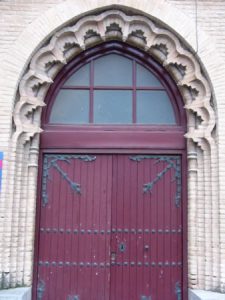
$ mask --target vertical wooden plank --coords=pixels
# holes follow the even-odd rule
[[[93,184],[94,190],[92,187],[93,195],[93,200],[92,198],[94,209],[93,208],[92,223],[93,236],[92,251],[92,257],[91,255],[92,263],[92,277],[91,284],[92,284],[91,288],[92,294],[91,292],[90,299],[92,300],[96,297],[97,299],[98,287],[98,278],[96,278],[96,273],[98,269],[98,262],[99,264],[98,257],[98,247],[99,227],[99,191],[101,183],[100,180],[100,166],[101,162],[98,158],[95,163],[94,170],[94,179]]]
[[[137,298],[138,276],[137,267],[137,253],[138,255],[137,248],[137,237],[138,233],[137,230],[138,224],[138,219],[137,217],[138,213],[137,190],[138,170],[139,169],[135,168],[134,173],[131,183],[130,187],[126,184],[126,188],[129,188],[131,189],[131,210],[129,213],[129,215],[131,219],[131,230],[130,228],[131,240],[130,244],[131,252],[130,258],[128,269],[129,267],[130,279],[130,284],[132,287],[131,300],[133,297]],[[129,156],[125,159],[129,160]],[[130,174],[129,175],[129,177],[132,177]]]
[[[163,277],[165,278],[164,295],[168,295],[169,297],[173,297],[172,292],[171,285],[172,287],[171,280],[171,229],[171,209],[174,204],[172,190],[171,192],[172,179],[174,175],[174,172],[170,171],[169,178],[168,177],[165,181],[164,179],[164,195],[165,199],[164,204],[164,234],[165,246],[164,261],[165,265],[164,272],[165,276]]]
[[[110,255],[110,243],[111,221],[111,202],[112,180],[112,156],[106,156],[105,154],[101,167],[102,178],[101,181],[102,182],[100,194],[101,194],[100,211],[99,219],[100,229],[100,239],[101,239],[99,247],[99,256],[100,266],[98,279],[99,287],[99,294],[98,299],[107,299],[109,296],[109,289]],[[104,285],[101,284],[105,281],[108,283]],[[109,172],[111,176],[105,176]]]
[[[144,221],[143,230],[144,230],[143,235],[143,288],[143,295],[150,296],[151,294],[150,284],[151,282],[150,262],[151,246],[150,240],[151,232],[150,234],[151,222],[151,199],[146,200],[145,195],[142,190],[142,196],[141,200],[143,201],[143,223]],[[143,181],[147,180],[147,178],[150,178],[151,162],[152,161],[148,161],[148,163],[144,163],[143,168]]]
[[[86,282],[85,276],[87,272],[86,272],[84,264],[86,263],[85,258],[86,247],[85,243],[86,239],[87,238],[85,229],[86,209],[86,204],[88,200],[87,194],[87,190],[88,184],[87,186],[86,169],[86,164],[80,163],[79,167],[80,171],[80,180],[81,190],[80,201],[79,214],[78,235],[78,255],[76,260],[77,264],[77,277],[78,287],[76,293],[79,297],[84,297],[84,296],[86,292],[85,287]]]
[[[112,190],[112,180],[113,170],[112,155],[108,155],[107,162],[107,174],[108,174],[104,191],[106,202],[102,202],[104,203],[104,208],[105,216],[103,216],[102,221],[104,225],[105,235],[106,235],[105,242],[105,249],[103,257],[105,257],[105,264],[104,277],[107,284],[105,285],[104,290],[104,298],[102,299],[110,299],[110,261],[111,257],[110,256],[111,246],[110,241],[111,243],[111,212]]]
[[[62,181],[63,190],[60,201],[62,205],[63,209],[60,213],[64,212],[64,218],[62,226],[63,230],[64,228],[63,237],[63,259],[62,261],[64,262],[63,267],[63,291],[62,296],[64,299],[67,295],[67,294],[70,289],[70,272],[71,268],[70,264],[71,246],[71,234],[72,214],[71,216],[72,208],[72,202],[71,195],[73,195],[73,191],[70,187],[69,185]],[[77,181],[80,179],[74,178],[73,179],[74,160],[71,160],[71,162],[67,163],[60,161],[58,164],[61,168],[66,174],[67,176],[75,181]],[[64,177],[62,179],[65,181]]]
[[[117,232],[117,224],[116,220],[117,212],[117,200],[116,202],[117,196],[117,189],[115,188],[117,185],[117,159],[115,155],[113,155],[113,159],[112,164],[113,164],[112,173],[112,189],[111,210],[111,236],[110,263],[110,300],[112,300],[116,298],[116,286],[117,282],[116,277],[116,270],[117,250],[117,242],[116,238]]]
[[[50,224],[49,229],[51,228],[53,232],[51,235],[51,241],[52,239],[51,248],[51,257],[50,261],[51,265],[51,281],[48,290],[47,289],[48,296],[46,295],[49,299],[53,298],[53,299],[57,297],[58,293],[57,289],[55,286],[55,282],[57,282],[58,276],[58,269],[55,263],[58,261],[58,230],[59,226],[58,221],[58,215],[60,200],[59,194],[57,189],[54,188],[54,186],[55,185],[60,185],[60,177],[58,173],[54,172],[52,172],[51,179],[52,177],[52,182],[54,182],[54,184],[49,185],[49,189],[51,189],[52,197],[51,194],[49,196],[51,200],[50,204],[52,213],[50,213],[49,219],[51,219],[51,226]]]
[[[92,252],[91,254],[92,244],[92,211],[95,209],[93,201],[94,200],[93,195],[93,180],[95,176],[95,165],[86,164],[85,169],[82,173],[82,181],[87,185],[82,194],[85,206],[85,210],[86,214],[85,217],[85,221],[81,229],[80,227],[79,233],[84,239],[84,245],[81,249],[84,253],[83,264],[84,262],[84,267],[82,267],[82,274],[83,272],[82,280],[83,286],[84,284],[83,291],[83,297],[90,297],[91,290],[92,274],[92,269],[91,265],[92,257],[91,259]]]
[[[118,155],[114,155],[113,160],[113,184],[112,199],[113,203],[112,218],[112,251],[115,255],[115,260],[112,265],[111,270],[111,279],[114,284],[114,288],[112,284],[111,291],[111,295],[112,299],[115,299],[121,297],[122,291],[123,274],[122,269],[122,254],[119,250],[119,246],[123,241],[123,195],[124,179],[123,168],[123,164],[122,159]]]
[[[158,233],[157,229],[158,223],[158,217],[157,213],[158,205],[158,200],[157,202],[158,197],[157,190],[154,190],[154,194],[152,190],[152,192],[146,192],[145,195],[145,201],[150,201],[151,203],[150,222],[151,225],[150,230],[151,238],[150,242],[151,248],[151,258],[150,262],[151,280],[151,294],[153,299],[157,299],[158,295],[158,288],[157,290],[158,282],[158,266],[157,268],[158,262]],[[153,180],[157,175],[158,168],[155,157],[154,159],[149,159],[149,169],[150,171],[148,175],[148,178],[145,178],[145,182],[148,182]]]
[[[166,175],[167,174],[164,174],[157,183],[155,187],[154,187],[157,192],[157,198],[155,197],[154,201],[158,202],[157,203],[157,234],[158,238],[157,249],[157,255],[158,253],[157,262],[158,275],[157,282],[158,298],[163,300],[164,296],[164,253],[165,249],[164,240],[164,217],[163,212],[164,202],[168,200],[166,196],[166,200],[165,198],[164,191],[164,179]],[[155,174],[154,178],[157,178],[158,174],[159,174],[165,170],[166,166],[165,161],[160,161],[162,162],[157,163],[157,174]]]
[[[136,187],[138,191],[138,195],[136,199],[137,203],[137,237],[136,243],[137,251],[137,260],[136,264],[137,274],[137,294],[138,300],[143,294],[144,296],[143,285],[143,263],[144,247],[143,238],[144,222],[143,217],[144,209],[143,192],[143,188],[144,177],[143,179],[144,171],[144,161],[139,164],[138,163],[137,180]]]
[[[179,246],[178,231],[178,221],[179,209],[176,205],[175,198],[177,187],[175,184],[171,186],[172,193],[171,198],[171,220],[172,218],[171,225],[171,243],[172,247],[171,250],[171,271],[172,277],[171,275],[172,280],[171,285],[173,287],[174,291],[171,288],[171,294],[174,292],[175,295],[175,291],[176,283],[181,281],[180,280],[180,275],[178,269],[178,250]],[[171,170],[171,178],[173,178],[175,174],[174,170]],[[176,296],[174,295],[174,299],[176,299]]]
[[[130,210],[131,196],[132,188],[131,181],[131,177],[130,175],[131,171],[130,167],[131,165],[127,155],[123,155],[124,177],[124,189],[123,196],[124,194],[123,215],[123,241],[125,246],[125,250],[123,253],[123,266],[122,264],[123,272],[123,299],[131,299],[130,286],[131,286],[130,277],[130,270],[129,265],[131,254],[130,240],[131,234],[130,236],[131,224]]]
[[[137,212],[138,202],[137,200],[138,196],[141,192],[141,187],[137,187],[138,175],[138,163],[130,161],[129,156],[127,158],[131,167],[130,178],[130,196],[131,194],[130,201],[130,209],[129,213],[130,219],[130,251],[129,272],[131,293],[130,294],[131,299],[134,298],[138,299],[137,288],[137,275],[138,277],[137,270],[136,266],[137,264],[137,234],[138,236],[137,227]]]

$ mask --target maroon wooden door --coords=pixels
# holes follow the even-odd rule
[[[50,300],[64,300],[97,299],[101,300],[108,299],[109,291],[110,257],[111,207],[112,175],[112,156],[101,155],[97,160],[95,156],[59,155],[45,154],[44,159],[42,182],[42,201],[40,221],[40,230],[39,247],[37,299]]]
[[[122,299],[137,300],[181,300],[182,270],[182,240],[181,197],[181,168],[179,156],[153,155],[140,155],[136,156],[124,155],[114,155],[113,160],[113,181],[112,204],[112,227],[111,250],[113,256],[111,259],[111,277],[110,300]]]
[[[39,241],[38,262],[38,277],[36,299],[51,300],[172,300],[181,300],[182,272],[182,230],[181,197],[181,168],[179,156],[165,155],[91,155],[45,154],[43,166]]]

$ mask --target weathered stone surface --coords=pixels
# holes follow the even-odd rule
[[[188,300],[225,300],[225,294],[217,293],[208,291],[200,290],[190,290],[189,292],[189,296]]]
[[[4,290],[0,290],[0,300],[31,300],[31,288],[29,287],[19,288]]]
[[[180,87],[188,117],[188,130],[187,128],[189,172],[188,183],[188,220],[189,286],[193,288],[209,289],[225,291],[225,210],[225,158],[224,154],[225,144],[225,100],[224,70],[225,56],[225,0],[199,0],[196,8],[196,0],[139,0],[101,0],[97,1],[87,0],[57,0],[15,1],[7,0],[0,3],[0,151],[4,151],[3,177],[0,206],[0,265],[1,283],[6,287],[23,283],[31,285],[32,271],[36,186],[38,163],[40,123],[40,112],[44,102],[44,95],[62,64],[68,63],[71,57],[92,43],[101,42],[112,35],[127,42],[130,34],[137,29],[143,31],[144,41],[132,36],[132,41],[159,59]],[[117,12],[113,18],[107,12],[100,14],[101,8],[112,5]],[[83,38],[90,28],[99,34],[85,43]],[[127,10],[137,20],[138,28],[133,28],[129,18],[126,14]],[[118,21],[120,31],[106,30],[111,23]],[[91,26],[89,26],[85,15],[90,10],[94,11]],[[46,71],[45,66],[57,60],[61,63],[53,65]],[[34,95],[32,87],[39,92]],[[85,16],[76,24],[81,15]],[[100,18],[95,17],[98,10]]]

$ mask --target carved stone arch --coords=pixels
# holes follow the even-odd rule
[[[212,98],[212,92],[208,81],[202,73],[200,65],[195,55],[189,51],[187,46],[173,33],[145,16],[127,14],[121,10],[108,10],[97,14],[84,16],[74,24],[70,24],[54,34],[47,43],[35,53],[19,85],[18,100],[14,108],[13,119],[15,126],[15,131],[12,137],[11,147],[15,157],[13,190],[18,203],[30,205],[29,209],[35,214],[36,184],[38,167],[39,135],[42,130],[40,124],[42,107],[45,105],[44,100],[49,87],[60,70],[66,64],[75,56],[89,47],[108,40],[119,40],[133,45],[144,50],[151,55],[163,65],[171,75],[177,84],[182,95],[187,115],[188,130],[186,134],[188,146],[189,173],[188,177],[189,227],[189,287],[215,289],[220,285],[219,278],[219,233],[216,226],[216,221],[209,223],[201,213],[201,209],[208,213],[213,220],[217,220],[218,209],[217,205],[217,151],[214,134],[216,119],[215,111],[211,104]],[[32,265],[23,263],[24,273],[17,274],[12,272],[12,277],[8,281],[7,286],[14,282],[30,284]],[[26,228],[26,224],[20,224],[19,220],[17,226],[23,226],[25,231],[23,243],[29,245],[29,241],[33,238],[33,226]],[[32,250],[24,252],[24,261],[32,261]],[[18,270],[18,260],[16,254],[13,262]],[[27,178],[26,180],[15,180],[17,176]],[[204,198],[204,205],[198,200]],[[202,237],[205,231],[207,236]],[[28,162],[25,166],[24,161]]]
[[[200,124],[187,133],[187,137],[197,140],[198,138],[205,137],[208,141],[211,137],[211,134],[215,126],[215,114],[211,106],[211,91],[206,78],[202,75],[200,65],[192,53],[186,49],[174,34],[169,31],[158,26],[146,17],[140,16],[128,16],[120,10],[110,10],[98,15],[85,17],[78,21],[75,25],[64,28],[53,35],[48,44],[42,48],[33,56],[28,70],[21,80],[19,88],[20,95],[20,99],[15,108],[14,115],[14,121],[17,128],[24,128],[23,132],[32,135],[32,132],[37,132],[36,124],[32,123],[25,129],[27,119],[26,115],[40,107],[44,106],[44,98],[49,86],[53,81],[55,76],[63,66],[77,54],[87,48],[107,40],[116,39],[132,44],[143,49],[154,57],[165,67],[175,80],[182,94],[186,110],[195,113],[201,120]]]

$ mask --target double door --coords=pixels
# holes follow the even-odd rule
[[[111,154],[103,155],[45,154],[43,158],[43,164],[40,213],[39,220],[37,267],[37,283],[35,289],[35,297],[39,300],[169,300],[180,300],[182,295],[182,267],[183,262],[182,235],[182,199],[181,160],[179,155],[127,155]]]

